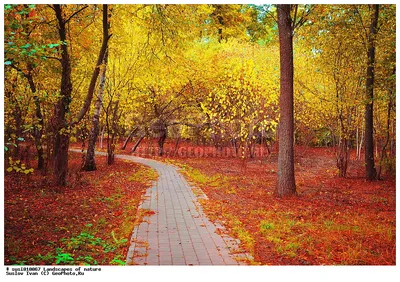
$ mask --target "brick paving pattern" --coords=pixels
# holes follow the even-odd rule
[[[223,226],[218,223],[214,224],[205,217],[197,198],[208,198],[200,189],[196,189],[197,196],[193,193],[192,188],[178,171],[177,167],[149,159],[126,155],[115,155],[115,157],[140,163],[149,166],[158,172],[159,178],[147,191],[138,210],[154,211],[152,215],[144,215],[140,224],[135,227],[131,239],[126,261],[127,265],[246,265],[245,261],[252,258],[249,254],[242,252],[239,247],[240,241],[220,232],[216,233],[217,229],[224,230]],[[76,148],[69,151],[82,152]],[[95,152],[99,155],[107,155],[102,152]]]
[[[220,224],[214,225],[204,214],[200,205],[197,201],[198,197],[206,197],[204,194],[196,197],[187,181],[177,172],[178,168],[154,160],[124,155],[116,155],[116,157],[137,162],[149,166],[157,171],[159,175],[158,181],[147,191],[139,209],[152,210],[154,214],[144,216],[141,223],[135,227],[131,239],[131,245],[128,252],[126,261],[128,265],[237,265],[244,264],[245,259],[250,257],[246,254],[239,252],[238,241],[226,235],[217,235],[217,228],[224,229]]]

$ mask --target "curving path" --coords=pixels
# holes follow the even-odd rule
[[[139,209],[154,211],[145,213],[139,225],[135,226],[131,239],[131,244],[128,252],[126,261],[128,265],[235,265],[246,264],[242,261],[251,256],[240,252],[237,244],[241,242],[226,235],[220,235],[216,234],[217,228],[224,230],[220,224],[214,224],[208,220],[197,200],[198,197],[207,197],[203,194],[197,197],[188,183],[178,171],[178,167],[149,159],[126,155],[116,155],[115,157],[140,163],[149,166],[157,171],[160,178],[147,190]],[[104,153],[96,152],[96,154],[106,155]]]

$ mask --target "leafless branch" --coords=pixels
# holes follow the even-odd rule
[[[55,8],[51,5],[47,4],[49,5],[45,5],[47,6],[53,10],[54,12],[55,10]]]
[[[364,29],[365,35],[364,41],[366,41],[367,40],[369,35],[367,34],[369,34],[365,26],[360,12],[357,6],[355,5],[354,4],[355,13],[359,18],[362,28]]]
[[[61,64],[61,58],[50,56],[44,56],[48,59],[53,59],[59,61]]]
[[[69,19],[65,20],[65,23],[67,23],[76,15],[85,9],[89,7],[90,6],[86,5],[82,7],[82,8],[75,12],[69,17],[67,18]]]
[[[24,77],[26,77],[29,75],[27,74],[21,69],[14,64],[13,63],[9,65],[10,67],[16,70],[22,74],[23,74]]]

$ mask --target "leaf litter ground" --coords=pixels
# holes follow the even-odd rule
[[[44,265],[59,264],[124,265],[131,233],[136,219],[137,208],[142,195],[157,176],[151,169],[139,164],[116,159],[115,164],[111,166],[105,165],[105,157],[97,157],[98,170],[91,172],[80,172],[81,162],[81,154],[70,154],[70,162],[69,185],[65,187],[52,187],[48,184],[48,180],[37,171],[31,176],[22,176],[11,173],[5,175],[5,264],[13,264]]]
[[[351,160],[347,178],[338,178],[335,163],[334,150],[327,148],[314,148],[296,147],[295,170],[298,196],[285,199],[275,198],[274,192],[277,175],[277,155],[272,154],[262,159],[253,159],[241,160],[237,158],[193,158],[177,157],[161,159],[179,166],[189,180],[204,191],[209,199],[201,201],[208,216],[213,220],[222,221],[231,235],[241,240],[243,247],[254,256],[254,264],[284,265],[394,265],[396,261],[395,178],[387,176],[383,181],[369,182],[363,179],[364,172],[363,161]]]
[[[230,235],[241,240],[242,247],[254,256],[253,264],[282,265],[392,265],[396,264],[395,251],[396,247],[395,238],[396,229],[395,218],[395,178],[388,176],[382,181],[368,182],[363,179],[364,169],[362,162],[351,159],[348,178],[337,178],[333,149],[296,147],[296,181],[298,196],[287,199],[278,199],[274,195],[277,167],[277,157],[275,153],[263,158],[242,160],[237,158],[184,157],[174,156],[153,158],[180,166],[184,175],[207,194],[209,200],[200,200],[209,218],[223,223]],[[128,246],[127,241],[137,216],[136,211],[141,196],[151,180],[157,178],[153,171],[138,164],[117,160],[114,166],[106,167],[104,157],[98,157],[99,171],[87,173],[78,173],[81,161],[78,153],[73,155],[69,187],[58,190],[45,185],[46,179],[37,174],[26,179],[10,174],[5,175],[5,264],[123,264]],[[173,151],[174,143],[165,146]],[[156,147],[150,141],[144,146]],[[124,151],[119,149],[119,153],[127,153],[128,149]],[[183,142],[180,147],[189,146]]]

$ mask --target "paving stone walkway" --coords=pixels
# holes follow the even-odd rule
[[[226,236],[216,234],[217,228],[223,229],[222,225],[215,226],[204,214],[196,196],[191,187],[183,177],[175,166],[165,164],[154,160],[124,155],[117,155],[116,157],[134,161],[149,166],[157,171],[160,179],[146,192],[143,202],[138,209],[151,210],[154,214],[145,216],[140,224],[134,229],[129,250],[127,256],[127,264],[152,265],[234,265],[245,264],[242,260],[248,256],[243,253],[231,254],[238,251],[238,241]],[[206,197],[203,193],[202,197]]]
[[[191,187],[175,166],[148,159],[126,155],[116,155],[115,157],[140,163],[148,166],[158,171],[159,179],[146,192],[138,211],[145,211],[141,223],[134,228],[126,261],[127,265],[245,265],[246,259],[251,257],[247,254],[239,251],[239,241],[232,238],[220,232],[216,233],[217,229],[224,230],[223,226],[218,223],[214,224],[207,219],[198,201],[201,197],[206,198],[205,194],[196,190],[197,197]],[[98,154],[105,155],[99,152]]]

